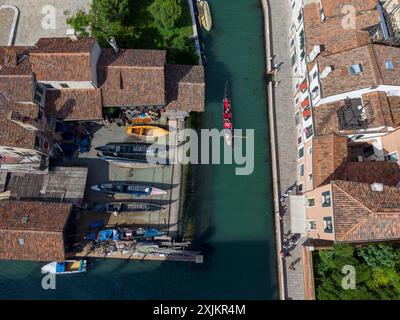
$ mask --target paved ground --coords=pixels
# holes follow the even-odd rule
[[[125,133],[125,128],[114,125],[103,127],[99,130],[95,132],[91,145],[91,151],[81,155],[77,158],[63,160],[63,164],[89,167],[89,170],[85,194],[85,202],[89,204],[122,201],[138,201],[155,203],[164,207],[164,209],[152,212],[136,213],[127,213],[116,216],[108,214],[85,212],[81,215],[81,229],[84,230],[92,221],[101,220],[110,225],[119,224],[134,224],[138,226],[158,228],[164,231],[168,231],[172,237],[176,236],[178,225],[181,174],[181,164],[164,166],[144,165],[138,165],[131,168],[127,168],[104,161],[97,157],[96,147],[102,146],[110,142],[118,142],[127,141],[127,137]],[[110,196],[91,190],[91,186],[109,181],[129,181],[149,185],[160,188],[168,192],[166,195],[148,198],[127,196],[128,195]],[[178,124],[175,120],[171,120],[170,126],[176,127]],[[184,122],[179,120],[179,127],[184,128]]]
[[[4,8],[0,10],[0,19],[1,23],[0,28],[0,45],[7,45],[9,38],[11,28],[14,15],[14,11],[12,9]]]
[[[23,0],[0,0],[0,6],[7,4],[13,5],[18,8],[20,14],[16,30],[15,45],[34,45],[40,37],[59,37],[66,36],[66,31],[71,28],[66,22],[65,10],[70,10],[71,13],[75,12],[80,9],[89,9],[92,0],[35,0],[31,1]],[[4,23],[0,13],[0,45],[6,45],[3,34],[9,34],[10,30],[10,23]],[[49,12],[54,13],[52,20],[47,19],[48,14]]]
[[[272,65],[283,63],[277,75],[276,81],[281,81],[280,85],[274,89],[275,113],[276,135],[277,139],[278,169],[278,177],[280,193],[284,194],[286,190],[296,182],[297,164],[297,155],[296,134],[292,85],[289,45],[290,9],[290,2],[278,0],[269,0],[272,38],[272,54],[274,57]],[[304,299],[304,280],[301,256],[301,248],[302,238],[295,247],[291,249],[291,256],[287,258],[284,264],[286,293],[286,299]],[[284,216],[282,223],[282,235],[290,234],[289,211]],[[290,264],[296,260],[297,263],[294,271],[289,269]]]

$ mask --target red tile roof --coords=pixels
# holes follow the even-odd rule
[[[363,11],[374,10],[377,6],[380,0],[325,0],[321,0],[321,3],[324,14],[327,18],[332,17],[339,15],[343,15],[347,13],[346,7],[350,7],[358,13]]]
[[[64,261],[65,257],[64,237],[63,233],[72,209],[72,204],[32,201],[25,201],[3,200],[0,204],[0,259],[22,260],[43,261]]]
[[[331,182],[331,180],[339,179],[342,175],[344,169],[348,161],[348,138],[346,137],[330,134],[331,135],[318,136],[313,139],[313,170],[314,188]]]
[[[166,52],[157,50],[122,50],[116,55],[112,49],[103,49],[98,65],[98,71],[99,83],[102,90],[103,104],[105,107],[120,106],[152,106],[165,105],[165,62]]]
[[[102,119],[102,110],[101,89],[71,89],[53,90],[46,90],[46,98],[45,109],[46,115],[54,118],[68,120],[80,120],[85,121],[94,120],[98,120]]]
[[[373,161],[369,162],[351,162],[347,163],[341,176],[339,180],[343,180],[370,184],[375,183],[382,183],[387,186],[397,186],[400,182],[400,168],[398,164],[394,162],[382,161]]]
[[[345,181],[334,181],[332,189],[333,191],[333,205],[335,232],[335,237],[336,241],[351,242],[357,242],[380,241],[391,240],[400,238],[400,188],[385,186],[383,192],[372,191],[370,184]]]
[[[32,64],[32,68],[38,81],[94,81],[94,66],[92,66],[92,60],[91,51],[96,42],[94,38],[89,38],[91,37],[78,40],[72,40],[69,38],[41,38],[33,49],[30,56],[30,60]]]
[[[15,147],[17,148],[32,149],[34,148],[35,144],[36,133],[25,129],[21,126],[9,120],[9,116],[11,111],[17,111],[23,115],[29,117],[33,119],[37,119],[39,111],[39,107],[35,104],[29,103],[16,103],[6,98],[0,93],[0,129],[1,127],[0,136],[0,146]]]
[[[168,97],[168,101],[167,110],[186,111],[190,112],[194,111],[201,112],[205,111],[205,91],[204,68],[201,66],[177,65],[167,65],[167,84],[166,82]]]

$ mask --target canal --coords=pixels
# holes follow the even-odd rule
[[[253,174],[246,176],[236,176],[234,165],[198,165],[195,171],[196,179],[195,196],[188,205],[191,215],[197,217],[196,238],[207,252],[206,263],[202,265],[170,262],[148,262],[108,260],[96,260],[88,273],[69,276],[58,277],[55,290],[42,290],[41,285],[40,263],[22,262],[0,262],[0,298],[67,299],[271,299],[277,298],[276,261],[273,224],[271,180],[265,85],[263,81],[264,59],[264,41],[261,4],[259,0],[209,0],[213,18],[213,31],[204,35],[208,63],[206,74],[207,88],[205,113],[201,122],[204,128],[221,128],[221,100],[226,79],[231,81],[234,112],[234,123],[237,128],[255,130],[255,164]]]

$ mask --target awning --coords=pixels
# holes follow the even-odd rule
[[[305,109],[302,114],[303,114],[303,117],[306,118],[311,116],[311,109],[309,108],[307,109]]]
[[[309,98],[307,98],[301,102],[301,106],[304,110],[308,105],[309,107],[310,102]]]
[[[299,90],[303,92],[308,88],[308,85],[306,81],[302,82],[299,86]]]
[[[300,234],[304,237],[307,233],[307,223],[306,216],[305,201],[305,197],[301,195],[291,195],[289,198],[289,206],[290,220],[291,232]]]

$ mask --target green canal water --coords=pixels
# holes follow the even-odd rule
[[[277,299],[276,262],[275,258],[270,164],[265,87],[263,81],[264,59],[262,12],[259,0],[210,0],[214,25],[211,33],[204,35],[208,63],[206,75],[207,87],[207,103],[202,125],[206,128],[221,128],[221,100],[226,79],[231,81],[234,109],[234,121],[237,128],[255,128],[255,169],[253,175],[236,177],[234,165],[203,165],[196,168],[196,194],[187,209],[202,222],[197,225],[197,238],[206,250],[207,256],[205,265],[195,265],[190,263],[121,261],[115,260],[93,260],[89,273],[57,277],[56,290],[42,290],[40,264],[28,262],[0,262],[0,298],[35,299],[220,299]]]

